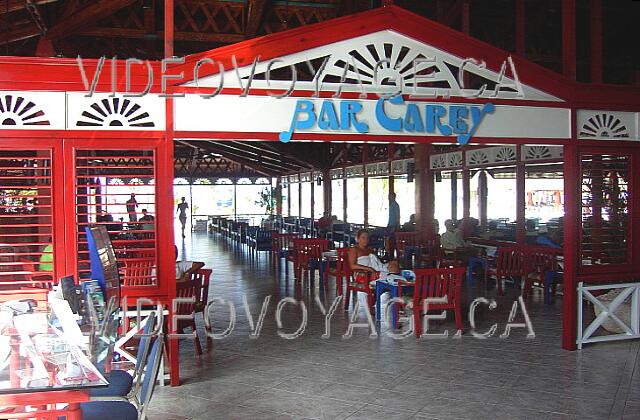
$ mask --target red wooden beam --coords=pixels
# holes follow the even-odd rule
[[[602,46],[602,0],[590,0],[590,7],[591,57],[591,83],[602,83],[603,79]]]
[[[576,80],[576,0],[562,0],[562,54],[563,72],[564,76],[572,80]]]
[[[101,0],[82,9],[61,21],[52,27],[46,34],[49,39],[54,40],[67,37],[95,23],[101,19],[109,16],[121,9],[131,5],[138,0]]]

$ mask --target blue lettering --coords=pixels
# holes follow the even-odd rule
[[[309,129],[316,123],[316,116],[314,110],[314,105],[312,101],[306,100],[299,100],[298,99],[289,131],[280,132],[279,137],[280,141],[285,142],[289,142],[291,139],[293,134],[296,129]],[[298,121],[298,114],[306,115],[306,119]]]
[[[443,117],[446,115],[446,108],[441,105],[426,105],[425,109],[426,113],[426,131],[431,133],[435,133],[436,127],[442,136],[448,136],[452,134],[451,127],[442,124],[441,119]]]
[[[406,130],[410,132],[424,132],[424,124],[420,113],[419,108],[416,104],[408,104],[404,120],[404,125]]]
[[[376,109],[376,118],[382,127],[390,131],[396,132],[401,131],[403,126],[401,118],[391,118],[386,115],[384,108],[384,103],[388,100],[392,104],[396,105],[400,105],[404,103],[404,101],[401,95],[397,95],[390,99],[381,98],[377,100]]]
[[[344,130],[348,130],[352,124],[358,133],[367,133],[369,130],[369,126],[365,123],[357,120],[357,114],[362,111],[363,108],[361,103],[354,101],[343,101],[340,105],[340,114],[341,123],[340,128]]]
[[[493,113],[495,110],[495,105],[491,103],[487,103],[481,108],[474,106],[471,107],[472,126],[467,134],[462,134],[458,136],[458,142],[461,146],[467,144],[476,131],[478,126],[481,122],[486,114]]]
[[[322,104],[321,110],[318,119],[318,124],[319,128],[324,130],[329,129],[336,130],[339,128],[339,124],[337,115],[332,101],[326,99]]]
[[[458,134],[463,134],[467,133],[468,129],[468,125],[465,120],[468,116],[469,112],[467,106],[454,105],[449,106],[449,126],[453,128],[453,133]]]

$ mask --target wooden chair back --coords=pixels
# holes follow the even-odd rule
[[[122,280],[122,284],[127,287],[136,286],[146,286],[153,285],[155,282],[153,278],[153,273],[155,265],[155,260],[151,258],[133,258],[124,260],[124,270]]]

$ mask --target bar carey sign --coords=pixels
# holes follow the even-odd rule
[[[324,99],[318,107],[314,101],[301,99],[297,100],[288,131],[279,132],[279,139],[283,142],[289,142],[297,130],[305,130],[318,129],[322,131],[350,131],[360,134],[370,133],[372,124],[379,126],[375,131],[385,131],[391,133],[413,133],[417,135],[424,134],[446,136],[456,136],[459,145],[467,144],[477,130],[486,115],[495,112],[495,107],[491,102],[481,105],[457,104],[407,103],[401,95],[390,98],[381,98],[377,100],[373,119],[362,116],[364,108],[362,101],[348,100],[336,101],[329,99]]]

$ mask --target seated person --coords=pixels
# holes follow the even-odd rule
[[[556,249],[562,249],[563,235],[563,231],[560,229],[556,229],[546,234],[541,234],[537,236],[536,240],[536,244],[550,247]]]
[[[142,224],[142,229],[145,230],[154,230],[154,216],[148,213],[147,209],[142,209],[142,213],[143,215],[139,220]]]
[[[178,250],[177,246],[174,246],[175,250],[176,260],[176,282],[180,282],[187,281],[191,278],[191,275],[206,265],[202,262],[186,261],[177,261],[178,255]]]
[[[405,232],[415,232],[416,230],[416,223],[415,218],[417,217],[413,213],[410,217],[408,222],[404,223],[400,229],[400,231]]]
[[[369,233],[367,229],[362,229],[357,232],[356,239],[356,245],[348,250],[348,262],[351,270],[364,271],[374,274],[373,279],[385,279],[388,274],[400,274],[400,269],[397,261],[389,261],[387,264],[382,262],[369,247]]]
[[[531,245],[536,243],[537,241],[538,233],[536,230],[536,226],[535,221],[531,219],[527,219],[525,222],[526,236],[526,243]]]
[[[330,216],[328,211],[324,211],[323,215],[317,222],[319,236],[320,235],[323,237],[331,230],[332,220]]]
[[[495,220],[489,220],[487,226],[487,230],[481,234],[481,238],[490,240],[493,239],[502,239],[503,235],[498,228],[498,222]]]
[[[442,248],[446,251],[455,251],[456,249],[463,248],[467,247],[467,243],[462,237],[461,230],[456,230],[454,222],[449,218],[445,223],[446,232],[442,234],[440,240]]]

